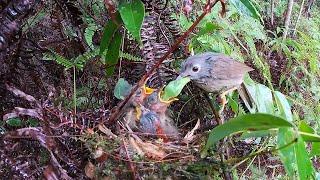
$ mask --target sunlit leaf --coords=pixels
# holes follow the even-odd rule
[[[320,142],[313,142],[312,144],[312,148],[310,154],[311,158],[313,156],[320,156]]]
[[[257,111],[257,112],[264,113],[274,114],[274,104],[271,90],[267,87],[261,84],[255,83],[250,77],[246,77],[244,80],[245,87],[247,88],[249,94],[252,99],[254,104],[255,104]],[[253,110],[249,109],[251,113]]]
[[[270,130],[261,130],[259,131],[252,131],[244,132],[240,137],[240,139],[244,139],[256,137],[262,137],[269,136],[271,134]]]
[[[239,116],[229,120],[229,121],[224,124],[220,125],[212,130],[209,135],[209,137],[207,141],[207,143],[203,152],[204,154],[210,148],[217,142],[223,138],[233,133],[240,131],[252,131],[265,130],[274,128],[287,127],[292,127],[293,125],[289,122],[279,117],[267,114],[257,113],[255,114],[248,114]]]
[[[295,154],[294,143],[292,143],[296,138],[295,134],[292,128],[280,128],[278,134],[277,143],[277,147],[279,148],[285,146],[287,146],[285,148],[281,148],[279,151],[280,158],[282,162],[289,177],[293,177],[296,175],[295,172],[297,167],[296,166],[296,159]]]
[[[295,155],[297,162],[298,172],[300,179],[312,179],[312,178],[314,174],[314,170],[306,149],[305,143],[301,137],[300,138],[299,136],[298,141],[295,145],[296,155]]]
[[[120,51],[121,42],[122,40],[122,36],[120,32],[118,30],[114,35],[114,37],[112,41],[112,43],[110,43],[106,54],[105,57],[106,70],[106,74],[107,76],[111,76],[114,72],[115,68],[115,66],[118,62],[119,55]]]
[[[122,100],[125,99],[125,98],[130,92],[132,88],[132,84],[131,86],[124,78],[120,78],[117,83],[114,90],[114,96],[118,99]]]
[[[124,0],[119,6],[119,11],[122,19],[124,23],[126,28],[133,36],[136,40],[140,42],[141,40],[141,35],[140,31],[142,24],[144,18],[145,12],[144,4],[139,0],[126,1]]]
[[[221,28],[218,24],[210,22],[207,22],[204,27],[200,29],[200,30],[197,34],[197,36],[203,36],[201,35],[212,33],[219,29],[221,29]]]
[[[280,92],[279,91],[275,91],[274,94],[275,99],[278,109],[279,112],[281,116],[289,121],[293,121],[293,118],[290,105],[288,101],[285,96],[286,95],[284,95]]]
[[[308,125],[305,121],[300,121],[299,125],[299,129],[298,133],[300,134],[304,141],[309,142],[320,142],[320,136],[316,134],[315,133],[314,129]]]
[[[231,1],[231,5],[232,3],[238,11],[244,13],[244,12],[249,14],[254,18],[262,22],[263,22],[263,20],[260,14],[256,8],[252,3],[250,0],[229,0]]]
[[[165,101],[167,101],[178,96],[182,90],[185,85],[192,80],[188,77],[184,77],[170,82],[164,89],[162,96],[161,94],[161,99]]]

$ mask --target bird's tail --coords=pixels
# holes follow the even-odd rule
[[[245,105],[248,109],[250,112],[254,107],[254,103],[253,99],[248,90],[243,83],[237,88],[237,89],[241,99],[242,99]]]

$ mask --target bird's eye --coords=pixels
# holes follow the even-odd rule
[[[192,68],[193,73],[194,72],[198,72],[199,71],[199,67],[195,66]]]

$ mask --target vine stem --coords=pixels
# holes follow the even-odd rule
[[[147,71],[139,81],[136,86],[133,87],[130,93],[117,107],[114,112],[110,115],[109,119],[103,120],[102,124],[106,121],[108,122],[105,122],[109,125],[115,122],[118,118],[122,111],[122,110],[129,100],[133,95],[139,87],[143,86],[143,85],[147,79],[163,62],[166,59],[176,50],[181,42],[187,38],[189,34],[193,31],[200,22],[211,10],[219,1],[222,3],[223,10],[225,10],[225,4],[224,0],[207,0],[207,2],[205,6],[204,7],[203,12],[196,20],[188,30],[181,36],[177,39],[177,40],[167,52],[160,58],[159,58],[149,71]]]

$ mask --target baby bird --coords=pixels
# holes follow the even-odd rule
[[[160,122],[160,128],[164,135],[171,137],[177,138],[179,137],[179,133],[172,120],[167,114],[167,109],[170,104],[171,103],[177,99],[173,99],[169,101],[165,101],[161,99],[161,90],[157,90],[159,91],[154,91],[146,100],[144,106],[150,110],[158,115]]]
[[[124,116],[125,122],[129,127],[133,129],[137,129],[138,125],[137,124],[139,121],[141,117],[141,106],[144,102],[147,97],[155,90],[153,89],[148,87],[144,85],[145,86],[140,87],[131,98],[129,101],[127,108],[126,106],[125,118]]]

